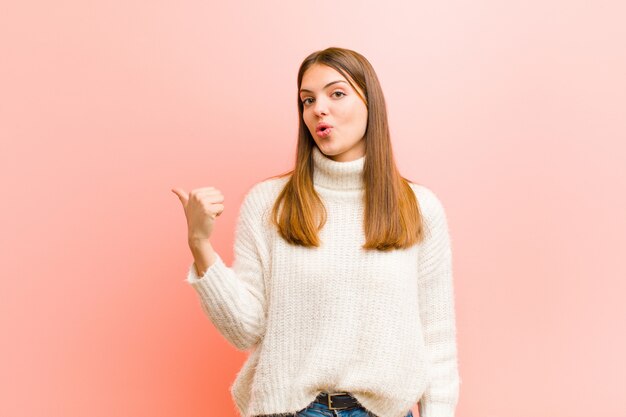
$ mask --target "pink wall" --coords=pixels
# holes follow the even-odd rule
[[[194,291],[183,281],[191,256],[186,245],[186,226],[179,200],[169,189],[216,185],[226,196],[226,209],[215,229],[213,244],[229,263],[232,259],[233,225],[244,192],[252,183],[291,167],[296,135],[296,70],[309,52],[329,46],[349,47],[366,55],[377,71],[387,99],[396,156],[403,174],[432,187],[446,204],[453,236],[461,377],[460,417],[626,415],[623,377],[626,372],[624,327],[626,174],[626,51],[623,1],[478,1],[398,2],[324,1],[315,3],[168,1],[89,2],[68,0],[55,2],[5,2],[0,18],[0,165],[3,195],[0,248],[3,274],[0,291],[0,415],[14,417],[237,416],[227,388],[246,357],[229,346],[203,315]]]

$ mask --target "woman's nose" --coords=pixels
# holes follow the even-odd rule
[[[328,108],[327,103],[323,100],[319,100],[319,99],[315,101],[314,112],[317,115],[328,114]]]

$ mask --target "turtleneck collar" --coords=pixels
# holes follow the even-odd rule
[[[353,161],[341,162],[335,161],[323,154],[315,144],[313,150],[314,174],[313,180],[315,185],[337,190],[355,190],[364,189],[363,172],[365,159],[365,155]]]

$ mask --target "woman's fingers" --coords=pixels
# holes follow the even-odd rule
[[[188,194],[183,188],[175,188],[171,189],[179,198],[183,205],[188,224],[189,232],[189,236],[195,238],[208,239],[212,232],[215,218],[221,215],[224,210],[224,197],[219,189],[210,186],[193,189]]]
[[[188,194],[184,189],[180,188],[175,188],[170,190],[175,193],[179,198],[184,208],[185,206],[186,208],[189,199],[189,195]]]

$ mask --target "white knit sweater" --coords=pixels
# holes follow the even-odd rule
[[[404,417],[418,400],[421,417],[453,417],[458,400],[460,380],[458,372],[451,246],[444,207],[434,193],[423,185],[411,184],[425,219],[426,241],[407,249],[384,252],[361,249],[365,239],[362,224],[364,214],[362,174],[365,156],[350,162],[338,162],[328,158],[314,146],[314,184],[327,209],[327,222],[320,232],[321,246],[315,249],[287,244],[269,224],[270,209],[288,178],[273,178],[254,184],[244,197],[237,222],[232,267],[227,267],[219,255],[201,278],[191,263],[186,280],[197,292],[203,311],[223,336],[236,348],[250,353],[229,390],[242,417],[272,414],[293,415],[313,401],[320,392],[350,392],[367,409],[379,417]]]

